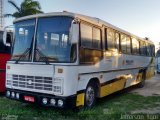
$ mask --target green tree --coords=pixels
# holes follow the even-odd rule
[[[19,7],[13,0],[8,0],[8,3],[12,5],[16,10],[17,11],[12,14],[6,14],[3,16],[8,17],[13,17],[17,18],[25,16],[30,15],[41,13],[44,13],[41,11],[41,7],[39,2],[38,1],[28,0],[24,0],[20,5]]]

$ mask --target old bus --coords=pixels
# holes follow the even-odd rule
[[[12,56],[10,61],[7,62],[6,85],[7,89],[6,96],[13,100],[18,100],[24,102],[35,103],[40,105],[64,108],[69,107],[80,107],[78,106],[92,107],[95,103],[97,98],[103,97],[123,89],[137,84],[141,87],[143,87],[146,79],[154,75],[155,60],[154,56],[154,45],[151,41],[143,39],[97,18],[90,17],[83,15],[67,12],[55,12],[53,13],[49,13],[29,16],[17,19],[14,21],[15,29],[15,37]]]
[[[3,92],[5,92],[5,78],[6,80],[5,75],[6,77],[5,73],[6,75],[6,62],[10,59],[11,55],[11,43],[13,36],[13,29],[10,28],[12,27],[6,27],[4,30],[0,31],[0,93]]]

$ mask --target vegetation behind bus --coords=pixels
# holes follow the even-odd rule
[[[23,0],[23,1],[20,5],[19,7],[14,1],[10,0],[8,0],[8,3],[13,6],[16,10],[17,11],[11,14],[10,13],[8,14],[3,15],[6,17],[13,17],[17,18],[25,16],[30,15],[41,13],[43,13],[43,11],[41,11],[41,7],[39,2],[38,1],[28,0]]]

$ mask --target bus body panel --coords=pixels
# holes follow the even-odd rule
[[[6,63],[10,58],[10,54],[1,54],[0,52],[0,92],[4,92],[5,90],[5,80],[6,78],[5,79],[6,73]]]
[[[68,96],[73,95],[77,93],[77,91],[82,91],[86,88],[88,83],[90,79],[96,78],[99,80],[100,84],[103,84],[111,80],[112,80],[120,78],[126,79],[125,88],[136,84],[141,81],[136,82],[140,69],[146,69],[146,66],[150,66],[151,57],[146,57],[146,59],[140,56],[123,55],[122,57],[118,59],[114,56],[111,58],[109,58],[113,60],[105,60],[105,58],[98,63],[94,65],[83,65],[76,67],[78,66],[72,66],[68,65],[64,66],[56,65],[51,65],[25,64],[9,64],[8,62],[7,66],[10,66],[10,69],[6,71],[8,75],[16,75],[40,77],[50,77],[53,79],[58,78],[62,80],[62,86],[63,90],[62,93],[64,93],[58,96]],[[26,89],[23,87],[19,88],[16,86],[15,86],[11,88],[17,89],[32,91],[31,89]],[[126,62],[124,63],[127,59],[128,57],[130,60],[135,59],[132,63],[128,65]],[[54,94],[53,92],[41,91],[42,93],[47,93],[55,95]],[[116,65],[115,63],[121,61],[123,62],[119,63],[118,64],[120,65]],[[41,90],[33,90],[36,92],[41,92],[39,91]],[[141,66],[142,67],[138,67],[136,66]],[[113,61],[116,60],[118,61]],[[103,76],[102,78],[100,77]]]
[[[149,69],[152,67],[154,68],[155,64],[153,62],[152,64],[150,63],[153,58],[151,57],[144,57],[146,58],[140,56],[124,55],[120,55],[121,57],[114,56],[109,58],[109,60],[107,56],[107,59],[105,58],[101,61],[94,65],[82,66],[84,65],[79,66],[79,72],[78,72],[81,79],[79,80],[79,84],[81,84],[82,85],[78,85],[78,90],[82,90],[86,88],[87,85],[89,80],[93,78],[98,78],[100,82],[100,84],[102,84],[111,80],[117,79],[120,78],[127,78],[125,88],[136,84],[139,82],[136,82],[138,76],[140,72],[140,70]],[[127,62],[125,62],[129,60],[133,61],[129,63]],[[102,78],[101,79],[101,74],[104,77]],[[153,69],[152,71],[154,71]]]
[[[79,35],[79,40],[75,40],[73,44],[77,45],[77,60],[72,63],[57,63],[52,62],[48,64],[47,60],[39,62],[36,61],[32,58],[32,61],[24,62],[19,60],[16,65],[15,61],[9,61],[7,64],[7,79],[6,86],[9,93],[19,93],[21,98],[13,98],[12,94],[8,94],[8,98],[11,98],[25,102],[31,102],[25,100],[26,95],[27,96],[36,98],[34,102],[43,105],[48,106],[52,106],[50,103],[44,104],[43,99],[48,100],[48,103],[52,99],[56,100],[57,103],[60,100],[64,100],[64,105],[79,106],[84,106],[85,102],[85,94],[87,86],[90,81],[98,80],[99,93],[98,97],[102,97],[131,86],[140,83],[142,79],[142,75],[144,74],[149,76],[153,76],[153,74],[148,74],[149,72],[153,73],[155,64],[154,57],[153,55],[147,56],[148,55],[133,54],[131,53],[127,54],[117,50],[115,51],[106,49],[102,44],[104,50],[99,50],[103,54],[101,58],[97,61],[92,63],[81,63],[80,59],[81,55],[81,39]],[[106,27],[110,27],[118,31],[139,39],[142,39],[111,25],[100,20],[85,16],[77,17],[80,15],[76,15],[76,20],[71,23],[80,25],[82,17],[82,22],[86,21],[93,26],[99,27],[102,32],[102,36],[103,44],[105,43],[105,36],[104,32],[106,28],[102,25],[103,23]],[[76,30],[71,30],[71,34],[72,38],[76,38],[80,32],[80,29],[76,27]],[[60,37],[52,33],[51,38],[52,40],[56,40]],[[57,14],[56,12],[53,16],[68,16],[64,13]],[[49,34],[45,34],[44,38],[47,42],[48,35]],[[40,18],[45,16],[40,14]],[[25,20],[25,18],[21,18],[20,20]],[[34,58],[35,53],[32,51]],[[153,42],[146,41],[151,44]],[[36,16],[37,20],[40,19]],[[33,43],[36,44],[35,40]],[[16,22],[20,21],[19,20],[15,21]],[[52,16],[51,13],[49,16]],[[72,35],[76,35],[75,37]],[[54,105],[57,107],[58,105]],[[93,54],[96,55],[96,53]]]
[[[44,89],[46,88],[51,89],[49,85],[52,84],[52,80],[54,73],[54,67],[49,65],[40,65],[22,64],[7,64],[7,68],[9,65],[9,69],[7,69],[7,79],[6,86],[9,88],[24,90],[33,91],[33,88],[35,92],[39,92],[46,93],[46,90],[47,92],[48,93],[53,93],[51,92]],[[10,82],[13,80],[15,80],[14,81],[11,86]],[[43,86],[46,84],[46,87]],[[40,82],[42,83],[39,83]]]
[[[7,67],[8,65],[10,69],[7,69],[7,75],[11,77],[7,77],[7,81],[6,86],[9,88],[23,90],[32,92],[30,91],[33,91],[39,93],[39,92],[53,95],[64,96],[68,96],[75,95],[77,90],[77,85],[78,77],[77,70],[75,66],[64,66],[52,65],[48,65],[42,64],[44,65],[22,64],[9,64],[8,62]],[[53,88],[55,84],[60,85],[61,88],[63,88],[61,92],[63,93],[57,93],[57,94],[53,92]],[[21,79],[22,78],[26,81],[21,81],[23,83],[19,84],[13,83],[12,85],[8,85],[7,83],[9,83],[13,80],[18,82],[19,79],[20,82]],[[44,80],[43,84],[41,84],[42,80]],[[50,78],[48,81],[47,78]],[[57,81],[55,80],[56,78],[57,80]],[[51,91],[49,89],[50,87]],[[46,83],[46,87],[45,85]],[[48,91],[47,89],[48,87]],[[39,87],[41,88],[38,88]]]

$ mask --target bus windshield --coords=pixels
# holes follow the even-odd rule
[[[28,20],[15,23],[15,42],[13,48],[13,52],[11,60],[17,60],[22,57],[24,58],[20,60],[23,61],[27,61],[31,60],[30,56],[31,52],[29,52],[25,55],[22,55],[26,52],[25,51],[32,47],[32,43],[34,35],[35,23],[35,19],[31,19],[33,20]]]
[[[35,61],[42,62],[42,61],[55,62],[71,62],[70,53],[71,55],[71,42],[69,38],[69,33],[71,26],[72,21],[73,19],[69,17],[59,16],[55,17],[41,18],[39,18],[38,22],[36,38],[36,48]]]

